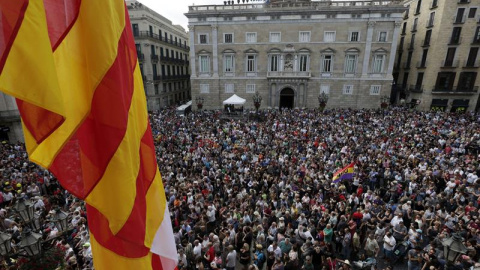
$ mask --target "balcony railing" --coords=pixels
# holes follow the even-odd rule
[[[413,93],[422,93],[423,91],[424,86],[422,85],[409,85],[408,90]]]
[[[460,36],[459,38],[455,39],[451,39],[449,45],[459,45],[461,43],[462,39]]]
[[[454,68],[458,67],[459,62],[458,60],[454,61],[444,61],[446,60],[442,61],[441,67],[444,68]]]
[[[416,65],[417,68],[426,68],[426,62],[418,61]]]
[[[268,71],[266,76],[271,78],[274,77],[297,77],[310,78],[310,72],[291,71]]]
[[[145,60],[144,54],[143,53],[141,54],[137,54],[138,58],[139,61],[142,62]]]
[[[464,16],[454,16],[453,21],[454,24],[461,24],[465,23],[466,17],[466,15],[462,15]]]
[[[152,54],[151,57],[152,62],[156,63],[157,62],[159,61],[159,56],[154,54]]]
[[[470,0],[458,0],[458,4],[466,4],[470,3]]]
[[[134,37],[139,38],[149,38],[161,41],[165,43],[169,44],[188,50],[190,49],[190,47],[178,42],[179,41],[175,42],[175,40],[166,38],[165,37],[149,31],[134,31]]]
[[[174,58],[174,57],[161,56],[160,59],[163,62],[169,62],[179,64],[189,64],[189,61],[187,60]]]
[[[480,67],[480,61],[465,61],[463,67],[466,68],[476,68]]]
[[[434,21],[433,20],[429,20],[427,23],[426,28],[430,28],[434,26]]]
[[[466,88],[462,87],[460,88],[456,86],[455,87],[447,89],[437,89],[437,88],[432,90],[432,93],[451,94],[473,94],[478,92],[479,87],[477,86],[475,86],[471,88]]]
[[[251,4],[219,5],[201,5],[189,6],[189,12],[218,11],[245,10],[252,9],[279,8],[283,9],[288,8],[292,9],[301,8],[310,8],[313,10],[324,7],[367,7],[371,6],[375,7],[388,5],[401,7],[401,3],[396,0],[342,0],[340,1],[325,1],[303,2],[277,2],[268,4],[260,3]]]

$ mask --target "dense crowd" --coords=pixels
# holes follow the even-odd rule
[[[314,110],[264,110],[257,119],[223,119],[218,112],[198,112],[183,116],[176,115],[173,109],[150,114],[159,167],[162,175],[173,224],[180,269],[274,270],[301,269],[307,270],[367,268],[390,269],[408,264],[408,269],[468,269],[480,260],[480,217],[478,209],[480,198],[479,166],[480,116],[471,113],[456,114],[410,111],[400,108],[387,110],[330,110],[322,112]],[[2,183],[0,219],[0,231],[12,232],[14,247],[19,244],[23,225],[18,216],[13,214],[12,205],[21,198],[31,200],[42,220],[45,240],[56,236],[57,230],[49,220],[57,207],[68,212],[72,230],[54,243],[63,253],[69,269],[88,269],[92,267],[87,223],[84,205],[61,188],[51,174],[28,161],[23,144],[0,144],[0,174]],[[461,236],[468,251],[451,264],[445,259],[442,241],[454,234]],[[333,184],[332,177],[335,172],[353,162],[355,177]]]
[[[173,111],[152,115],[151,120],[157,147],[158,162],[165,182],[168,201],[174,223],[175,238],[179,249],[180,268],[201,269],[310,269],[390,268],[407,264],[409,269],[440,269],[449,268],[466,269],[475,265],[480,257],[480,220],[478,205],[480,192],[478,178],[480,157],[477,150],[480,139],[480,120],[477,114],[456,114],[410,111],[400,108],[388,110],[333,110],[322,112],[311,110],[261,111],[260,121],[221,119],[217,113],[198,112],[184,117],[177,117]],[[451,264],[444,258],[442,241],[455,233],[461,236],[468,251]],[[355,175],[352,180],[332,183],[333,173],[353,162]]]

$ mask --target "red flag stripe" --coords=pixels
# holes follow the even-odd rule
[[[1,19],[0,24],[2,37],[0,37],[0,73],[1,73],[5,64],[6,60],[19,29],[23,21],[26,9],[27,9],[29,2],[28,0],[20,0],[16,1],[4,0],[0,0],[0,15]]]
[[[135,258],[146,256],[150,250],[144,246],[146,219],[146,203],[145,196],[157,170],[155,159],[155,153],[151,147],[144,143],[149,141],[151,137],[150,129],[147,129],[142,139],[142,143],[139,151],[140,159],[140,167],[138,176],[136,182],[136,195],[133,209],[127,221],[122,229],[114,236],[109,229],[109,224],[107,219],[98,211],[94,207],[88,206],[87,212],[89,221],[89,227],[96,240],[103,246],[124,257]]]
[[[52,51],[55,51],[56,49],[63,40],[77,20],[80,8],[81,0],[70,0],[66,1],[52,0],[43,0],[46,14],[49,35],[52,48]]]
[[[130,44],[134,44],[129,24],[124,30],[119,42],[117,58],[96,89],[92,100],[91,111],[74,135],[57,156],[50,169],[54,173],[61,183],[65,187],[73,194],[84,200],[102,177],[108,164],[121,142],[126,132],[129,110],[133,93],[133,74],[136,64],[136,49]],[[79,181],[78,177],[82,177],[84,181]]]

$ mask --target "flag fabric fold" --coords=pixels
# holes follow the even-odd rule
[[[344,180],[350,180],[353,178],[354,174],[354,167],[355,163],[353,162],[343,168],[336,171],[333,175],[332,179],[332,183],[337,183]]]
[[[177,262],[175,245],[161,177],[156,162],[154,145],[150,128],[143,85],[127,10],[123,0],[82,1],[78,0],[65,1],[53,0],[0,0],[0,90],[15,97],[22,118],[25,140],[30,159],[53,172],[64,188],[87,203],[87,211],[95,269],[173,269]]]

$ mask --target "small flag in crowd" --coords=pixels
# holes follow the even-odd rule
[[[156,162],[155,151],[146,108],[146,100],[128,13],[123,0],[82,1],[78,0],[0,0],[0,90],[15,97],[21,115],[25,140],[30,159],[53,172],[64,188],[87,203],[87,214],[95,269],[160,269],[167,270],[176,268],[177,257],[173,234],[162,181]]]
[[[332,183],[337,183],[344,180],[350,180],[353,178],[354,174],[354,167],[355,163],[353,162],[351,163],[345,167],[335,172],[332,178]]]

